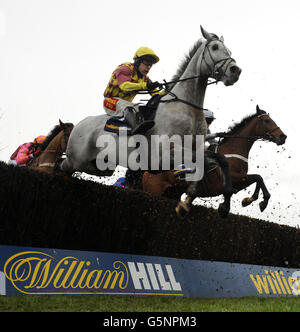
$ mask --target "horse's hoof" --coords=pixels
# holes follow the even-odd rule
[[[260,211],[263,212],[266,208],[268,204],[268,202],[263,201],[259,203]]]
[[[179,202],[175,209],[176,211],[177,216],[181,219],[184,219],[188,214],[190,210],[190,209],[187,204],[183,202]]]
[[[218,209],[218,212],[221,218],[225,218],[224,219],[228,217],[229,213],[229,209],[225,206],[222,204],[221,203]]]
[[[242,201],[242,206],[245,207],[251,204],[254,200],[252,197],[247,197],[249,198],[244,198]]]

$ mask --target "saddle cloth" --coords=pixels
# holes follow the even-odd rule
[[[127,135],[131,135],[131,133],[132,129],[129,126],[125,121],[124,117],[110,117],[107,121],[105,125],[104,130],[110,132],[115,133],[119,135],[123,130],[123,132],[127,131]]]
[[[120,177],[113,185],[118,187],[120,188],[124,188],[124,189],[128,188],[126,181],[126,178],[124,177]]]
[[[119,117],[113,116],[108,119],[105,125],[104,130],[110,132],[115,133],[119,135],[122,132],[127,131],[127,135],[130,136],[132,131],[130,127],[126,122],[124,117]],[[146,105],[143,105],[139,106],[139,111],[144,121],[150,120],[154,120],[156,113],[160,100],[163,96],[164,95],[155,95],[150,99]]]

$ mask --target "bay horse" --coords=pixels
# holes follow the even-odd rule
[[[168,82],[166,94],[161,98],[154,118],[155,124],[143,137],[151,147],[151,137],[155,136],[180,137],[183,141],[185,136],[190,136],[195,143],[197,136],[206,135],[207,127],[203,111],[205,94],[210,78],[223,83],[226,87],[234,85],[239,79],[241,71],[232,57],[229,49],[225,46],[223,38],[208,32],[201,27],[202,38],[198,40],[192,48],[175,75],[172,82]],[[129,158],[137,147],[127,143],[125,151],[120,148],[121,143],[117,134],[105,131],[105,125],[110,116],[106,115],[89,116],[77,124],[71,134],[66,151],[66,158],[60,165],[61,170],[68,173],[83,172],[98,176],[111,175],[118,165],[131,169]],[[161,143],[159,160],[161,166],[163,156],[169,153]],[[106,155],[108,160],[105,164],[105,169],[99,166],[99,159]],[[226,192],[232,192],[231,183],[225,183]],[[192,156],[196,155],[196,144],[191,148]],[[106,145],[102,143],[102,138],[110,138]],[[128,140],[137,140],[137,136],[129,136]],[[149,148],[148,160],[151,160],[151,148]],[[170,164],[175,162],[172,154]],[[229,181],[229,173],[224,176]]]
[[[57,159],[62,156],[62,155],[66,150],[69,137],[74,126],[72,123],[64,123],[59,119],[59,124],[55,126],[52,130],[48,135],[45,140],[40,146],[41,151],[39,155],[31,161],[30,160],[29,164],[26,166],[34,170],[50,174],[57,172],[55,168]]]
[[[270,196],[263,179],[259,174],[248,174],[248,161],[249,153],[254,143],[258,140],[265,140],[273,142],[279,145],[283,145],[287,137],[266,112],[262,110],[257,105],[255,114],[248,116],[238,123],[232,126],[219,143],[216,150],[228,159],[234,193],[241,191],[256,182],[255,191],[251,197],[247,197],[242,200],[242,207],[247,206],[258,199],[260,190],[262,190],[264,200],[259,203],[261,213],[266,209]],[[182,218],[189,212],[193,200],[197,197],[212,197],[221,195],[223,192],[223,178],[218,165],[209,171],[205,176],[198,184],[196,193],[187,196],[184,202],[179,202],[176,208],[177,215]],[[187,191],[189,186],[188,182],[178,180],[175,176],[175,171],[154,175],[146,172],[143,176],[142,185],[143,190],[155,196],[161,196],[169,188],[173,187],[171,191],[173,197],[180,199],[181,195]],[[221,216],[225,217],[228,215],[223,210]]]

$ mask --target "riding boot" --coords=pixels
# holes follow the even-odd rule
[[[136,110],[132,107],[126,107],[125,112],[124,110],[125,116],[125,120],[130,126],[132,130],[130,135],[141,134],[146,132],[154,126],[155,122],[152,120],[144,120],[140,113],[141,112],[136,112]]]

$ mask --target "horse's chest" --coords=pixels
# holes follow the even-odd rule
[[[230,169],[232,172],[237,173],[244,176],[245,175],[247,175],[248,171],[248,163],[247,163],[235,158],[230,158],[228,159],[229,163]]]
[[[197,112],[192,114],[192,120],[193,118],[192,125],[193,129],[192,131],[194,135],[206,135],[207,130],[207,126],[206,122],[204,118],[203,112]]]

